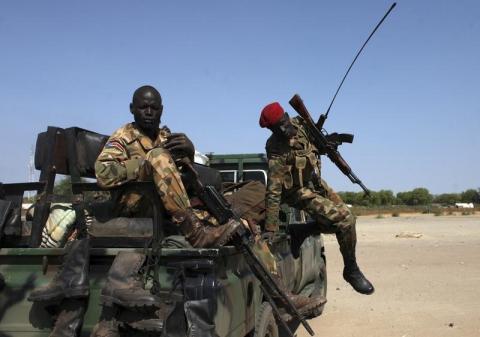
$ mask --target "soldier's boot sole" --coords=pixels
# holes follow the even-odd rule
[[[297,310],[302,316],[303,317],[307,319],[313,318],[318,316],[316,313],[318,308],[319,308],[327,303],[327,298],[318,296],[318,300],[307,305],[297,309]],[[293,319],[292,315],[288,313],[283,313],[281,316],[284,321],[289,322]]]
[[[301,308],[300,312],[306,319],[316,317],[319,315],[317,314],[318,310],[317,309],[321,307],[327,303],[327,299],[324,297],[319,297],[318,301],[317,301],[306,306]]]
[[[153,332],[161,332],[163,329],[163,321],[159,319],[144,319],[146,320],[142,320],[134,322],[124,323],[127,325],[136,330],[142,331]]]
[[[161,307],[161,301],[157,299],[153,300],[149,299],[139,299],[124,301],[121,300],[116,297],[107,295],[100,295],[100,300],[102,304],[110,307],[115,305],[126,308],[149,307]]]
[[[45,294],[40,293],[40,294],[31,293],[28,298],[28,300],[34,302],[53,301],[60,300],[64,298],[81,298],[89,296],[89,287],[78,287],[76,288],[64,289],[60,288],[56,289]]]

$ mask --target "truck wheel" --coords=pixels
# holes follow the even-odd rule
[[[273,312],[271,305],[267,302],[263,302],[259,309],[258,314],[255,325],[254,337],[279,337],[278,328]]]

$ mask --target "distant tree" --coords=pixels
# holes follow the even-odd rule
[[[367,206],[369,202],[368,200],[369,199],[364,197],[364,193],[362,192],[338,192],[339,195],[345,203],[357,206]]]
[[[426,205],[432,203],[433,197],[426,188],[416,188],[411,191],[397,193],[397,198],[401,204],[404,204],[412,206],[417,205]]]
[[[460,198],[459,198],[461,202],[470,203],[480,203],[480,189],[478,190],[472,189],[468,189],[460,194]]]
[[[55,184],[54,189],[54,194],[58,195],[62,195],[67,196],[72,195],[71,182],[71,178],[68,176],[67,176]]]
[[[443,193],[445,194],[436,195],[433,200],[433,202],[446,205],[452,205],[456,203],[461,201],[461,195],[456,193]]]
[[[411,192],[398,192],[396,196],[397,202],[397,204],[406,205],[408,205],[409,204],[411,199],[412,199],[411,194]]]
[[[381,190],[377,192],[376,191],[378,201],[380,205],[385,206],[391,205],[395,203],[395,197],[392,191],[390,190]]]
[[[355,205],[355,192],[338,192],[338,194],[342,199],[345,203]]]
[[[433,197],[426,188],[414,188],[416,189],[412,190],[413,202],[414,205],[426,205],[431,203],[433,199]]]
[[[56,183],[55,182],[53,194],[66,196],[70,196],[73,194],[71,185],[72,185],[70,176],[67,176]],[[87,182],[89,181],[81,177],[80,182]]]
[[[366,201],[368,207],[369,206],[380,206],[381,204],[379,196],[379,192],[373,191],[371,191],[369,196]]]

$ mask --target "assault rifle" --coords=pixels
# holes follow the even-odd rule
[[[194,176],[193,182],[196,193],[205,205],[209,212],[218,220],[220,224],[224,224],[232,218],[242,224],[232,238],[232,243],[243,253],[248,265],[255,276],[260,282],[260,288],[270,304],[276,317],[291,337],[295,337],[283,318],[273,298],[274,297],[279,297],[283,305],[288,313],[302,324],[312,337],[314,332],[303,316],[298,311],[292,302],[282,290],[256,256],[251,247],[252,240],[250,232],[245,229],[240,218],[234,213],[229,202],[211,185],[204,186],[200,180],[197,172],[189,160],[183,163]]]
[[[318,128],[304,104],[303,101],[298,94],[295,94],[289,102],[296,112],[302,117],[306,124],[307,132],[311,142],[316,146],[319,151],[324,151],[327,156],[340,170],[343,173],[354,183],[360,185],[367,195],[369,195],[370,191],[354,173],[337,149],[338,145],[333,141],[329,140],[330,135],[326,135]],[[351,140],[353,140],[353,135],[351,135]]]

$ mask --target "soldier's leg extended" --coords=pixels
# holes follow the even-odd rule
[[[156,148],[148,152],[146,159],[150,164],[155,185],[166,210],[172,217],[173,222],[178,226],[189,242],[193,247],[200,248],[219,246],[226,244],[229,241],[239,224],[235,222],[230,222],[221,226],[209,226],[202,222],[195,214],[190,204],[188,196],[179,172],[170,154],[167,150],[160,148]]]
[[[319,192],[315,192],[308,188],[301,188],[293,195],[289,197],[291,205],[299,208],[310,214],[317,222],[322,232],[336,234],[337,239],[344,262],[343,278],[350,283],[355,290],[363,294],[370,294],[374,292],[374,287],[367,279],[360,270],[357,264],[355,251],[356,245],[356,218],[337,194],[323,182],[324,191]]]

